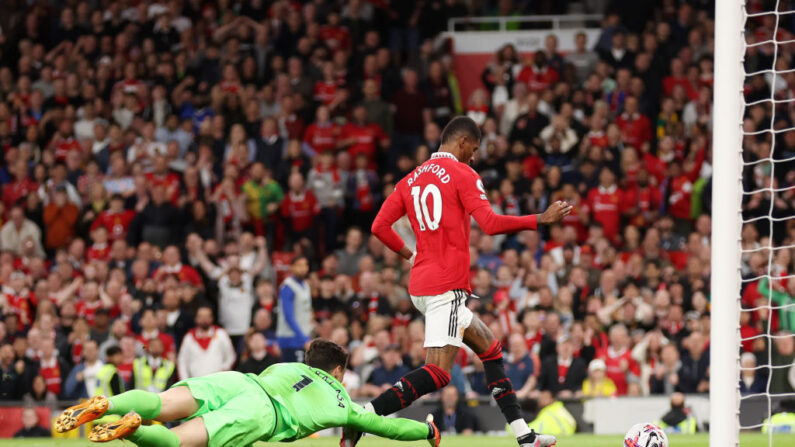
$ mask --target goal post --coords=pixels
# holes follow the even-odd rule
[[[710,370],[710,447],[738,446],[739,439],[739,339],[741,267],[742,186],[742,130],[744,107],[743,87],[744,77],[743,63],[745,43],[744,32],[745,12],[743,0],[717,0],[715,13],[714,64],[714,96],[712,206]]]

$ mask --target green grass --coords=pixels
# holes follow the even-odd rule
[[[455,437],[442,438],[442,446],[451,447],[513,447],[517,444],[512,438],[504,437],[487,437],[483,436]],[[573,437],[561,438],[557,444],[561,447],[622,447],[622,438],[618,436],[577,435]],[[0,447],[94,447],[99,444],[93,444],[85,440],[0,440]],[[790,447],[795,446],[795,435],[778,435],[773,438],[773,443],[769,444],[767,435],[759,434],[742,434],[740,447]],[[370,436],[363,439],[359,447],[425,447],[428,443],[422,442],[402,442],[386,440]],[[708,434],[703,434],[687,436],[673,436],[669,438],[671,447],[708,447]],[[297,447],[338,447],[338,439],[330,437],[312,439],[305,439],[292,444]],[[132,446],[131,443],[114,442],[105,445],[111,447]],[[262,447],[267,444],[262,443],[257,447]]]

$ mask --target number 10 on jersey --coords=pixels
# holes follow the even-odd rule
[[[421,231],[426,231],[426,226],[430,231],[438,230],[442,215],[442,201],[440,189],[436,185],[431,183],[425,186],[423,190],[421,186],[412,186],[411,193],[417,222]],[[428,195],[432,196],[433,205],[432,212],[428,209]]]

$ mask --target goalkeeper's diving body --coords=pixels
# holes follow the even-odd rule
[[[392,439],[410,441],[428,439],[432,447],[438,447],[441,435],[431,419],[424,423],[407,419],[379,417],[351,401],[341,382],[347,363],[347,355],[343,349],[330,341],[316,339],[309,345],[304,363],[281,363],[269,367],[258,376],[229,371],[181,381],[159,395],[137,389],[108,398],[98,396],[65,410],[56,421],[56,431],[68,431],[108,414],[122,417],[116,421],[95,426],[87,437],[93,442],[106,442],[116,439],[125,439],[141,447],[248,447],[258,441],[273,442],[298,440],[325,428],[344,427]],[[170,430],[162,425],[142,425],[143,420],[166,422],[188,420]]]

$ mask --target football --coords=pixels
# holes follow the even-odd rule
[[[666,434],[661,428],[654,424],[648,423],[639,423],[630,428],[626,434],[624,440],[624,447],[668,447],[668,440]]]

